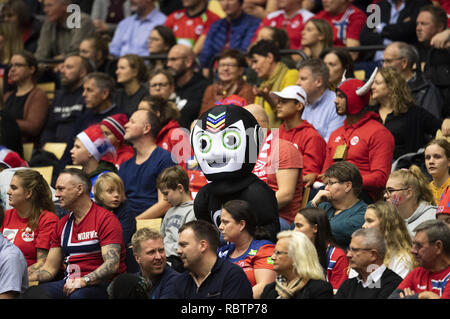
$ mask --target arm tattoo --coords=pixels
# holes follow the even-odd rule
[[[37,249],[37,252],[36,263],[30,266],[28,269],[29,274],[30,274],[41,268],[45,263],[49,251],[44,249]]]
[[[37,280],[39,283],[49,281],[53,278],[52,274],[46,270],[40,269],[34,273],[36,276]]]
[[[105,246],[102,250],[103,264],[94,271],[87,275],[91,280],[93,284],[103,280],[107,279],[113,275],[118,271],[120,262],[121,244],[110,244]]]

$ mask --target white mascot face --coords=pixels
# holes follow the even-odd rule
[[[239,171],[242,167],[245,161],[245,157],[247,144],[246,132],[243,121],[240,120],[222,129],[216,129],[207,124],[206,126],[207,130],[203,130],[200,126],[195,125],[192,135],[192,144],[196,158],[204,174],[214,174],[226,172],[232,172]]]

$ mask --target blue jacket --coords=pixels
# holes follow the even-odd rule
[[[206,38],[201,52],[199,56],[199,59],[203,67],[208,68],[211,61],[216,54],[222,51],[227,39],[227,30],[230,24],[231,26],[229,45],[230,48],[246,52],[253,36],[260,24],[261,20],[249,14],[243,13],[240,17],[235,19],[230,22],[225,18],[217,21],[212,24]]]
[[[172,297],[173,293],[177,280],[181,274],[176,271],[167,264],[162,274],[157,277],[152,283],[152,286],[149,292],[149,299],[167,299]],[[142,272],[139,272],[138,275],[142,276]]]
[[[198,289],[189,271],[182,273],[178,279],[174,292],[174,298],[177,299],[253,299],[252,287],[243,270],[238,266],[230,262],[226,259],[221,258],[217,258],[216,262],[211,270],[211,272],[208,277],[204,280]]]

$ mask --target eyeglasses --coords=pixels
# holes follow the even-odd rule
[[[287,256],[288,252],[276,250],[275,251],[274,249],[273,254],[277,256],[285,254],[286,254]]]
[[[219,63],[218,66],[218,68],[234,68],[239,66],[237,64],[233,64]]]
[[[353,254],[355,254],[361,251],[369,251],[373,249],[371,248],[356,248],[350,247],[347,249],[347,253],[349,251]]]
[[[400,191],[409,189],[409,187],[407,187],[405,188],[396,189],[392,188],[386,188],[383,192],[384,195],[390,196],[392,192]]]
[[[172,62],[180,59],[184,59],[187,57],[185,56],[181,56],[179,57],[168,57],[167,59],[168,63],[170,61],[172,61]]]
[[[151,88],[164,87],[166,87],[170,84],[167,82],[165,83],[154,83],[150,85]]]
[[[404,57],[397,57],[399,58],[385,59],[381,60],[381,63],[384,64],[390,64],[394,61],[398,60],[405,59]]]

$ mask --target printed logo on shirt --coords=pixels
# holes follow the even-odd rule
[[[18,233],[18,229],[12,229],[4,228],[3,233],[3,235],[6,239],[12,243],[14,243],[15,238],[17,233]]]
[[[83,232],[78,234],[78,238],[76,238],[80,241],[83,240],[89,240],[98,238],[97,233],[96,231],[90,231],[88,232]]]
[[[338,137],[335,137],[337,138],[333,141],[337,143],[340,142],[341,138],[339,135]]]
[[[22,240],[26,242],[30,242],[34,240],[34,232],[31,228],[27,227],[23,233],[22,231]]]
[[[293,29],[297,28],[300,24],[298,20],[294,21],[291,25],[292,30]]]
[[[195,32],[197,35],[201,35],[203,31],[204,28],[203,25],[197,25],[195,28]]]
[[[351,140],[350,142],[352,146],[353,145],[354,146],[355,145],[359,142],[359,138],[358,136],[354,136]]]
[[[267,264],[272,265],[273,265],[273,259],[272,261],[271,257],[267,257]]]
[[[255,256],[257,254],[257,250],[253,249],[252,248],[248,254],[250,256]]]
[[[443,296],[442,295],[446,286],[449,281],[450,277],[450,273],[440,280],[431,280],[432,288],[434,290],[438,291],[439,296]]]

